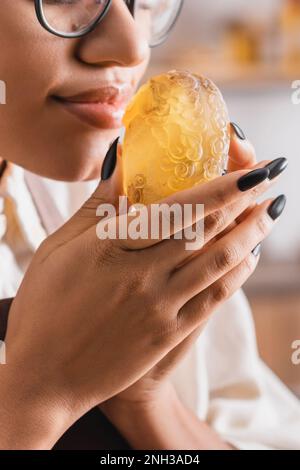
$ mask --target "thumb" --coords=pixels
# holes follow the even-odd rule
[[[98,223],[100,219],[96,214],[97,209],[100,204],[113,204],[117,213],[119,202],[119,196],[123,194],[122,179],[121,150],[121,146],[118,144],[119,136],[110,146],[102,164],[101,176],[100,181],[96,189],[79,210],[61,227],[57,231],[51,235],[52,242],[65,243],[79,235]]]
[[[119,142],[119,136],[110,146],[102,164],[101,175],[100,181],[97,188],[82,208],[84,210],[95,203],[95,210],[100,203],[109,203],[114,205],[116,209],[118,208],[119,196],[123,194],[122,169],[121,161],[122,148]]]
[[[255,150],[253,146],[246,137],[244,133],[238,125],[234,123],[231,123],[230,128],[230,138],[231,136],[229,153],[228,170],[229,172],[236,171],[244,169],[252,168],[256,163],[256,155]]]

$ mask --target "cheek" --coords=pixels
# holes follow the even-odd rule
[[[37,110],[44,102],[51,84],[54,79],[54,72],[57,67],[57,56],[48,41],[42,41],[37,45],[32,37],[23,37],[22,42],[24,46],[23,48],[16,42],[11,42],[7,52],[7,61],[2,61],[2,56],[0,60],[0,74],[2,79],[6,82],[9,107],[15,111],[22,112],[23,110],[28,112],[34,108]]]
[[[13,106],[18,103],[31,103],[41,97],[51,78],[51,71],[56,59],[50,36],[42,29],[37,20],[35,14],[33,1],[23,1],[13,2],[6,0],[1,0],[4,4],[4,8],[1,8],[0,27],[0,45],[1,49],[0,62],[0,74],[2,79],[6,81],[9,97],[9,104]],[[15,14],[17,9],[18,15]]]
[[[135,67],[135,72],[134,77],[135,75],[136,84],[138,84],[141,80],[142,79],[149,64],[149,63],[151,56],[151,50],[149,47],[148,51],[148,55],[142,63]]]
[[[66,51],[62,44],[41,28],[35,17],[34,11],[27,6],[33,7],[33,2],[25,2],[24,15],[16,18],[15,13],[6,0],[0,0],[7,3],[7,9],[3,8],[4,14],[0,19],[0,80],[4,82],[6,87],[6,104],[1,107],[0,144],[0,157],[11,161],[38,173],[48,173],[51,166],[57,170],[52,170],[54,177],[59,170],[59,165],[55,164],[57,151],[57,141],[64,145],[64,136],[63,127],[56,123],[55,114],[49,109],[47,95],[53,84],[59,81],[61,74],[59,64],[65,64],[62,56]]]
[[[31,118],[31,114],[39,111],[44,103],[50,87],[59,79],[60,67],[63,68],[62,56],[67,54],[67,44],[50,34],[42,28],[36,17],[33,0],[18,0],[14,3],[10,0],[0,0],[5,6],[1,8],[0,25],[0,45],[1,49],[0,62],[0,78],[6,82],[8,98],[8,110],[17,115]]]

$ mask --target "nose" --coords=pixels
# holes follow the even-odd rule
[[[81,38],[78,46],[77,55],[81,62],[91,65],[100,65],[111,66],[116,65],[126,67],[136,66],[147,60],[149,56],[149,48],[147,40],[145,36],[139,28],[124,1],[125,0],[113,0],[110,8],[107,14],[92,32]]]

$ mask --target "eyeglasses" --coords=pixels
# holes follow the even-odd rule
[[[78,38],[83,36],[92,31],[106,15],[112,3],[112,0],[34,0],[37,17],[41,25],[49,32],[57,36],[65,38]],[[147,36],[150,47],[154,47],[162,43],[166,38],[175,24],[183,5],[184,0],[124,0],[130,12],[138,23],[143,27],[143,31],[148,32]]]

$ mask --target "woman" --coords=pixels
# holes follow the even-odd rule
[[[103,435],[101,416],[106,416],[132,449],[195,449],[299,448],[300,407],[297,401],[260,361],[256,350],[253,327],[248,306],[239,289],[254,270],[258,262],[261,243],[274,227],[284,208],[284,196],[255,205],[255,200],[274,184],[287,163],[282,159],[256,165],[254,151],[237,125],[232,125],[229,174],[205,185],[176,194],[178,203],[205,203],[205,248],[188,260],[183,240],[99,240],[96,235],[96,209],[101,202],[116,203],[120,190],[120,154],[117,143],[123,110],[144,72],[149,60],[149,47],[165,37],[166,29],[155,24],[150,2],[101,1],[62,2],[1,0],[0,35],[1,52],[0,76],[7,86],[7,104],[1,107],[0,137],[2,164],[1,186],[3,207],[1,253],[1,298],[14,296],[5,327],[6,364],[0,369],[0,447],[4,449],[49,449],[75,446],[65,436],[74,435],[79,449],[92,426],[94,434]],[[101,170],[101,181],[91,196],[69,220],[62,225],[63,200],[56,204],[51,187],[43,177],[69,182],[96,180]],[[179,11],[180,2],[169,2],[169,27]]]

